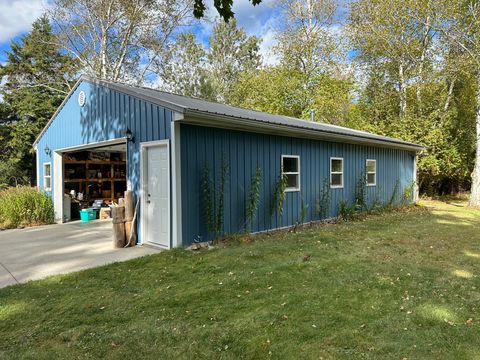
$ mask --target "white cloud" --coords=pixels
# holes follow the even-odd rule
[[[264,32],[265,24],[271,20],[275,15],[275,9],[278,9],[278,2],[274,0],[263,0],[260,4],[253,6],[249,0],[238,0],[234,1],[233,10],[234,13],[239,25],[245,28],[246,32],[251,35],[260,35]]]
[[[270,27],[265,30],[263,34],[259,36],[262,40],[260,47],[260,53],[262,57],[263,63],[265,65],[274,65],[278,64],[280,60],[277,54],[273,51],[273,47],[277,44],[276,37],[276,32],[273,27]]]
[[[45,0],[0,0],[0,43],[8,42],[17,35],[30,30],[32,22],[36,20],[45,10]]]
[[[263,0],[258,6],[253,6],[249,0],[234,0],[233,11],[239,27],[243,27],[248,35],[254,35],[261,39],[260,51],[265,65],[272,65],[278,63],[278,57],[271,51],[276,42],[275,35],[275,31],[278,18],[280,14],[278,7],[278,2],[274,0]],[[213,0],[206,0],[207,11],[204,18],[199,21],[199,25],[197,31],[197,38],[202,39],[206,46],[206,41],[213,31],[214,20],[219,18],[218,14],[213,5]]]
[[[265,0],[255,7],[247,0],[239,0],[234,3],[233,10],[239,25],[243,27],[249,35],[254,35],[261,39],[260,50],[264,65],[273,65],[278,63],[279,59],[272,50],[276,43],[276,30],[279,16],[281,16],[278,5],[278,1],[272,0]]]

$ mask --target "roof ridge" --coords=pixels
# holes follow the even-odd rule
[[[145,86],[130,84],[125,82],[108,80],[89,75],[82,75],[82,78],[99,82],[103,82],[115,85],[120,85],[134,88],[162,93],[205,102],[229,107],[242,110],[250,111],[263,114],[268,114],[274,116],[278,116],[299,121],[303,121],[307,123],[315,123],[330,126],[335,126],[341,128],[347,129],[354,130],[354,129],[344,127],[324,122],[315,121],[313,122],[309,120],[286,115],[272,113],[249,108],[241,107],[242,106],[228,104],[217,101],[209,100],[193,96],[180,94],[163,90],[153,88]]]
[[[149,87],[131,84],[124,82],[101,79],[87,74],[81,76],[80,80],[84,80],[89,82],[108,87],[115,88],[119,91],[123,91],[133,96],[142,97],[149,101],[153,101],[162,106],[169,107],[171,110],[185,113],[191,111],[214,115],[226,116],[239,119],[255,120],[260,122],[273,123],[293,128],[301,128],[328,133],[337,134],[347,136],[354,136],[391,143],[401,144],[418,148],[423,148],[423,146],[404,140],[343,126],[297,118],[289,116],[274,114],[203,99],[196,97],[183,95]]]

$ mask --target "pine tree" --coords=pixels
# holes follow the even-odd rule
[[[218,102],[229,102],[229,98],[232,88],[238,77],[241,73],[251,71],[259,68],[261,64],[261,56],[259,53],[259,47],[261,40],[254,36],[248,36],[243,28],[238,28],[236,20],[232,20],[227,23],[220,22],[215,25],[212,36],[209,38],[210,48],[207,56],[211,83]]]
[[[33,23],[31,32],[23,37],[17,42],[11,42],[11,50],[7,52],[7,63],[0,67],[0,80],[5,82],[0,91],[4,102],[2,106],[4,110],[0,122],[2,128],[0,136],[0,146],[3,150],[0,157],[3,168],[0,174],[0,183],[9,183],[12,177],[21,178],[26,182],[34,181],[34,157],[32,144],[36,137],[52,115],[70,89],[77,72],[76,62],[66,55],[62,53],[56,45],[55,37],[47,17],[43,16]]]

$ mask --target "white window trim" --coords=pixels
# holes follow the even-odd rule
[[[297,175],[298,177],[298,186],[296,187],[287,187],[284,192],[299,192],[301,188],[301,181],[300,170],[301,172],[300,165],[300,156],[298,155],[286,155],[282,154],[281,157],[281,168],[282,176],[285,175]],[[284,172],[283,169],[283,162],[284,158],[297,158],[298,170],[297,172]]]
[[[43,187],[44,191],[51,191],[52,177],[52,166],[51,162],[44,162],[43,165]],[[45,167],[48,165],[50,168],[50,174],[47,176],[45,173]],[[50,179],[50,187],[46,188],[46,183],[45,179],[48,178]]]
[[[330,188],[335,189],[342,189],[344,186],[344,159],[341,157],[330,157]],[[332,160],[341,160],[341,163],[342,167],[341,172],[333,172],[332,169]],[[341,185],[333,185],[332,182],[332,175],[334,174],[341,174]]]
[[[376,159],[366,159],[365,165],[366,165],[365,171],[366,181],[366,186],[376,186],[377,180],[377,164]],[[373,172],[368,172],[368,161],[376,163],[375,164],[375,171]],[[370,174],[374,174],[374,183],[368,183],[368,175]]]

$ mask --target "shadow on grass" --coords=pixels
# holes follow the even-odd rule
[[[175,250],[148,257],[0,290],[0,308],[5,307],[4,317],[0,316],[0,353],[24,355],[34,347],[44,356],[69,351],[71,357],[111,357],[111,351],[121,352],[122,356],[153,358],[160,353],[166,358],[268,358],[270,350],[275,358],[318,358],[324,355],[328,358],[453,358],[476,352],[480,340],[477,328],[464,325],[467,319],[474,316],[478,295],[471,287],[478,283],[470,264],[480,257],[471,238],[478,233],[479,224],[456,215],[428,214],[421,218],[415,212],[400,215],[384,215],[359,222],[307,229],[301,232],[266,235],[247,245],[237,244],[224,248],[195,252]],[[452,246],[429,248],[435,241]],[[437,222],[459,220],[458,226]],[[302,259],[309,253],[308,262]]]
[[[480,224],[480,219],[478,220],[474,220],[465,218],[459,219],[459,217],[457,216],[446,214],[434,214],[435,221],[439,224],[445,225],[458,226],[477,226],[477,228]]]

